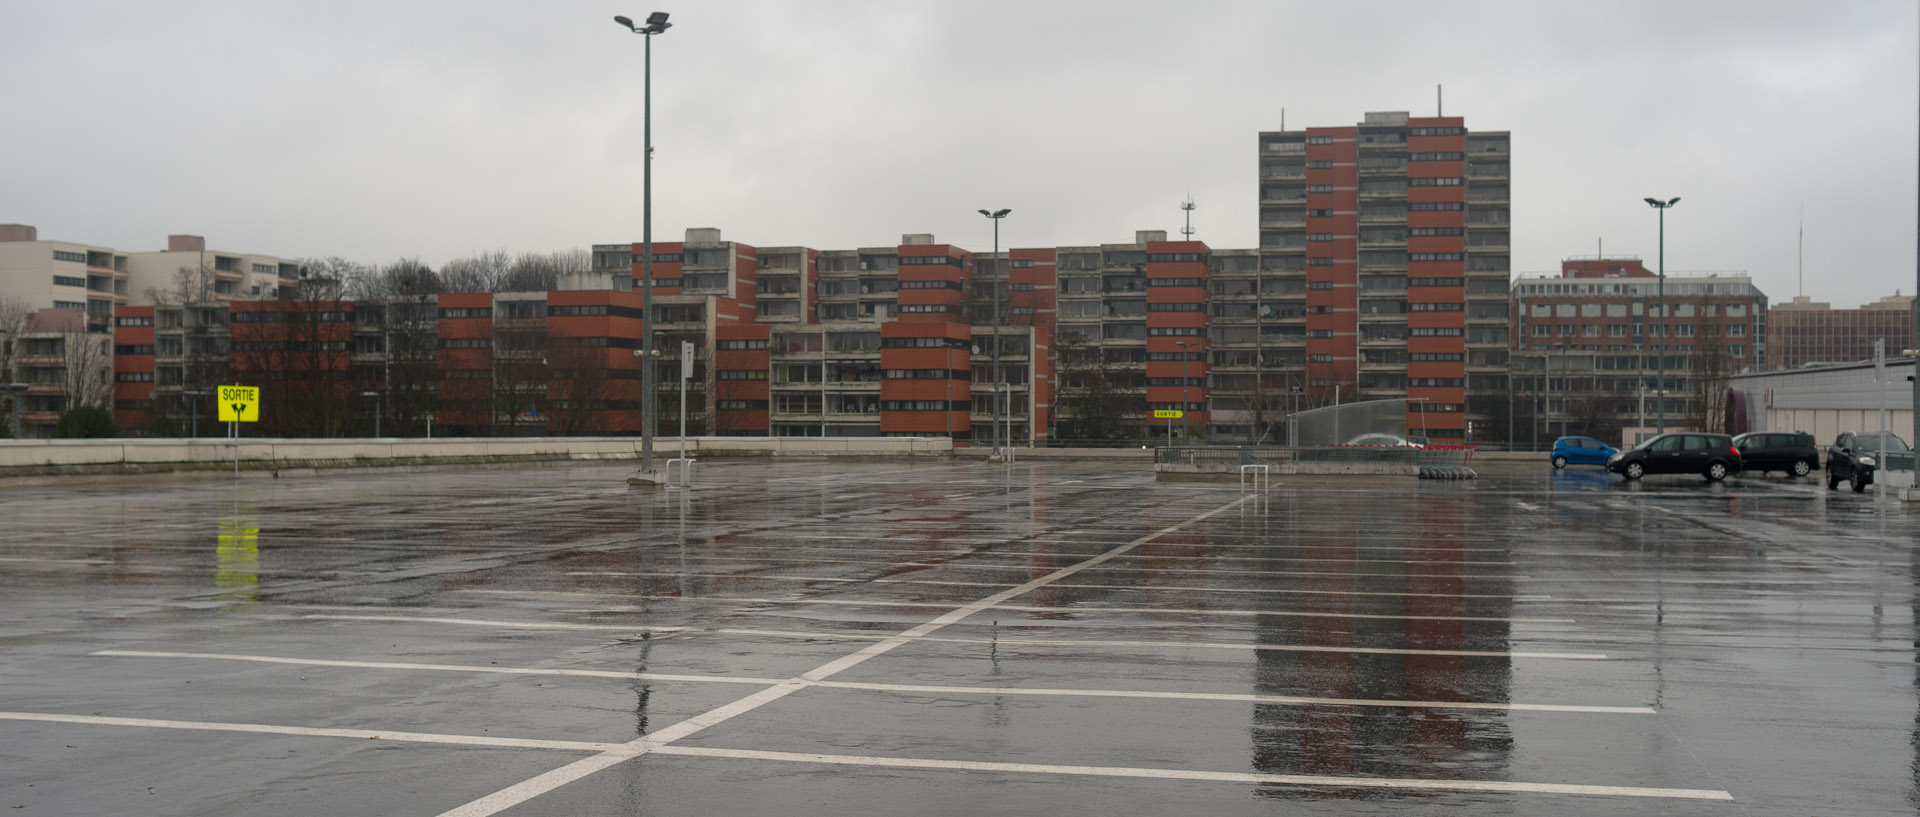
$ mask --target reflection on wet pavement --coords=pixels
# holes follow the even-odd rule
[[[1915,661],[1916,518],[1874,495],[1830,494],[1796,479],[1622,481],[1600,472],[1568,471],[1423,485],[1410,492],[1311,484],[1244,496],[1233,485],[1165,484],[1103,464],[1040,462],[1015,466],[722,462],[702,471],[695,492],[630,493],[607,466],[344,474],[274,481],[146,478],[13,487],[3,496],[11,531],[0,552],[9,600],[0,719],[10,719],[0,789],[35,813],[336,813],[384,793],[391,813],[755,812],[776,803],[782,813],[1039,811],[1264,814],[1297,799],[1319,813],[1502,811],[1520,813],[1893,814],[1920,804],[1920,662]],[[594,766],[509,808],[486,811],[496,794],[576,761]],[[242,757],[217,768],[190,761],[201,752]]]

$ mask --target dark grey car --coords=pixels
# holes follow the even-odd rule
[[[1781,471],[1797,477],[1803,477],[1818,469],[1820,457],[1817,443],[1811,434],[1800,432],[1751,432],[1733,437],[1733,445],[1740,450],[1743,472],[1762,474],[1772,471]]]
[[[1742,470],[1742,460],[1729,435],[1687,432],[1660,435],[1613,456],[1607,464],[1608,470],[1632,480],[1651,474],[1697,473],[1712,481],[1718,481]]]
[[[1868,432],[1844,432],[1838,436],[1828,451],[1826,471],[1828,489],[1835,489],[1842,482],[1847,482],[1855,493],[1859,493],[1873,483],[1877,471],[1898,462],[1900,466],[1910,469],[1914,453],[1904,440],[1892,433]]]

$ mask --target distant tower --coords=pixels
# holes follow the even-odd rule
[[[1195,208],[1194,202],[1189,194],[1187,198],[1181,203],[1180,207],[1185,213],[1185,225],[1181,231],[1186,240],[1191,241],[1195,231],[1191,224],[1192,213]]]

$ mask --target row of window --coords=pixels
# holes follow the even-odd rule
[[[940,401],[930,400],[914,400],[912,401],[881,401],[881,409],[885,411],[942,411],[965,412],[971,410],[971,400]]]
[[[1407,305],[1409,310],[1413,312],[1458,312],[1463,311],[1465,305],[1461,302],[1412,302]]]
[[[57,286],[82,287],[86,286],[86,278],[80,277],[53,275],[53,284]]]
[[[939,280],[909,280],[898,282],[898,289],[948,289],[956,291],[963,291],[963,286],[959,281]]]
[[[764,339],[736,339],[734,340],[720,340],[716,342],[716,348],[721,351],[764,350],[769,349],[769,341]]]
[[[1150,287],[1205,287],[1207,283],[1206,279],[1198,278],[1148,278],[1146,284]]]
[[[1464,184],[1464,179],[1460,177],[1416,177],[1408,179],[1408,185],[1413,187],[1436,186],[1459,186]]]
[[[964,267],[963,259],[949,256],[906,256],[898,259],[898,263],[902,266],[943,266]]]
[[[939,348],[965,350],[970,350],[970,344],[968,340],[964,339],[941,337],[894,337],[881,339],[880,348]]]
[[[1415,162],[1465,161],[1465,154],[1461,152],[1417,152],[1409,154],[1408,159]]]
[[[1410,387],[1451,388],[1459,388],[1464,387],[1464,378],[1425,378],[1415,377],[1408,378],[1407,382]]]

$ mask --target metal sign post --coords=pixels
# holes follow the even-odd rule
[[[687,459],[686,440],[687,391],[691,375],[694,355],[694,344],[682,340],[680,362],[680,415],[679,424],[680,446],[680,459]]]
[[[238,427],[241,422],[258,422],[260,398],[258,387],[232,385],[217,387],[218,407],[218,421],[228,422],[230,443],[233,447],[234,473],[237,478],[239,471]]]
[[[1168,445],[1171,446],[1173,439],[1173,420],[1182,418],[1185,412],[1181,410],[1154,410],[1154,418],[1167,420]]]

